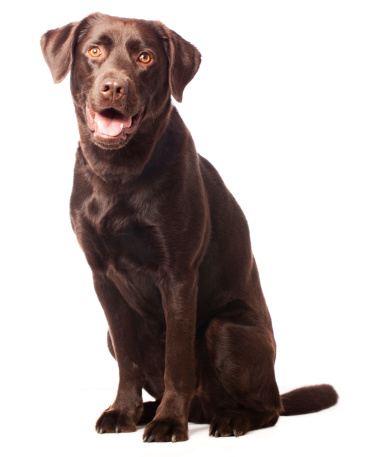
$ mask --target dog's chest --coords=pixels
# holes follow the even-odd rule
[[[149,272],[157,270],[162,259],[162,251],[159,240],[157,228],[145,218],[141,218],[137,209],[126,199],[100,199],[93,195],[72,213],[73,224],[79,242],[93,271],[104,273],[114,270],[119,273],[126,273],[130,270]]]

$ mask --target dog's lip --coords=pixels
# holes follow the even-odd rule
[[[119,111],[113,108],[107,109],[97,112],[93,110],[87,105],[86,108],[86,114],[89,130],[99,139],[125,139],[136,130],[144,114],[144,106],[133,116],[125,115]]]

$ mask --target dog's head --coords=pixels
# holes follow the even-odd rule
[[[46,61],[50,69],[55,83],[61,82],[71,69],[71,88],[78,118],[81,138],[84,142],[92,142],[101,149],[118,149],[124,147],[134,136],[145,134],[149,129],[148,124],[155,121],[168,104],[171,93],[177,101],[181,102],[184,89],[194,76],[200,66],[200,55],[196,48],[159,22],[117,18],[97,13],[91,15],[80,21],[45,33],[41,40],[41,46]]]

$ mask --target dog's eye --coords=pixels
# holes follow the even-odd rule
[[[102,53],[101,52],[100,48],[96,47],[91,47],[93,48],[90,48],[88,52],[91,57],[97,57],[101,56]]]
[[[141,63],[146,64],[150,63],[152,59],[151,55],[149,53],[145,52],[143,52],[139,57],[138,59]]]

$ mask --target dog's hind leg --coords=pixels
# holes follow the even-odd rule
[[[242,435],[249,431],[274,425],[277,421],[282,409],[280,397],[274,374],[274,365],[276,349],[271,328],[268,324],[261,326],[254,318],[249,307],[240,302],[234,302],[226,309],[230,310],[216,316],[209,325],[206,334],[206,341],[209,357],[225,393],[226,399],[217,399],[217,407],[211,418],[210,435],[219,436]]]
[[[143,410],[142,415],[138,423],[138,425],[143,425],[147,424],[152,421],[156,413],[156,411],[159,405],[160,405],[160,401],[151,401],[149,402],[144,402],[143,405]]]

